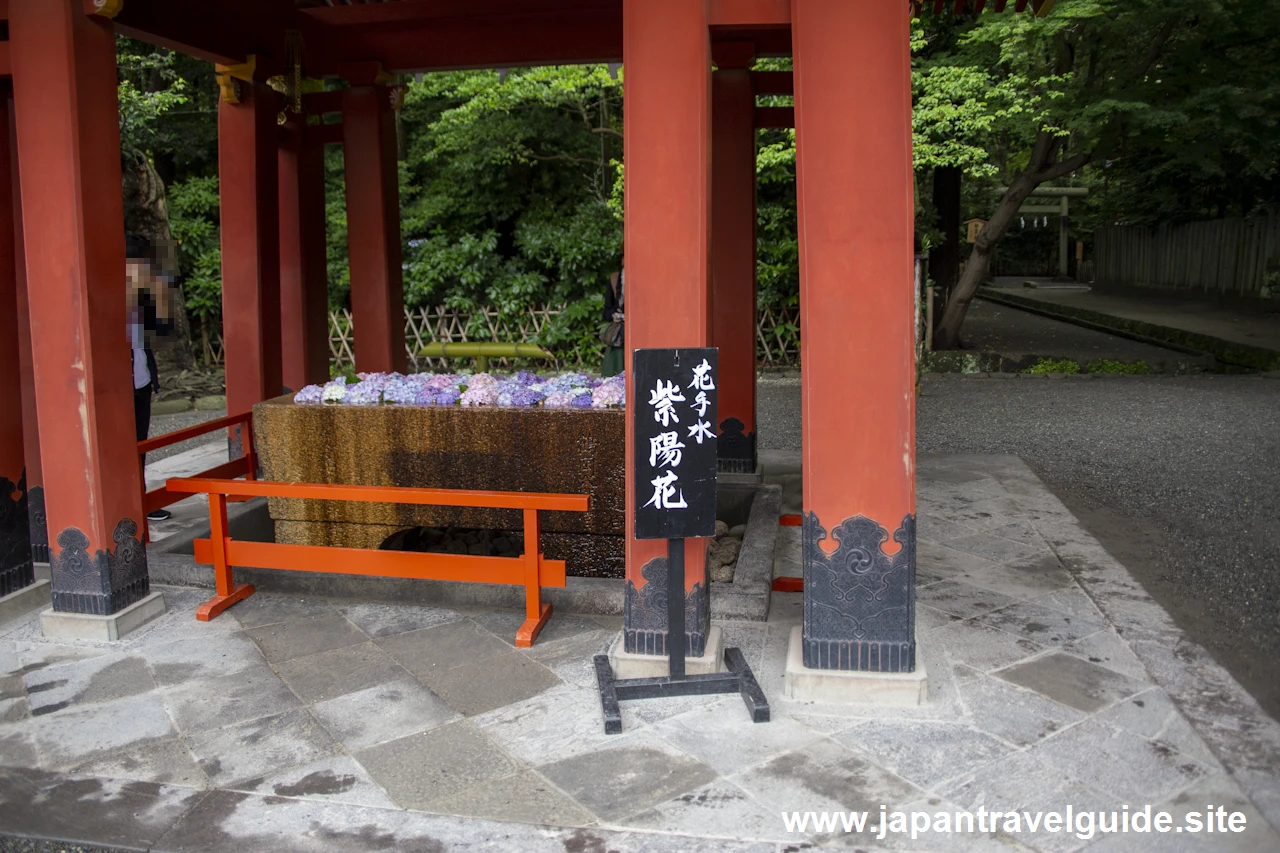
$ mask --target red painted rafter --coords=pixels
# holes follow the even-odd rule
[[[755,124],[756,128],[783,129],[795,127],[795,111],[793,107],[755,107]]]
[[[790,9],[790,0],[710,0],[708,7],[708,24],[713,27],[762,28],[789,27],[791,22]]]
[[[171,0],[128,0],[114,20],[115,30],[119,33],[206,60],[224,64],[241,63],[249,53],[257,55],[260,72],[274,59],[279,64],[284,31],[292,27],[295,14],[288,0],[184,0],[178,4]],[[92,0],[86,0],[87,11],[92,9]]]

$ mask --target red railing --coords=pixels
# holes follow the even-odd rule
[[[150,541],[145,519],[145,515],[197,494],[174,489],[168,484],[147,492],[144,459],[145,454],[192,438],[243,424],[240,433],[244,455],[191,476],[195,477],[216,479],[243,476],[250,480],[254,479],[257,466],[257,457],[253,441],[252,414],[246,412],[209,421],[138,442],[137,449],[142,477],[144,528],[144,541]]]
[[[195,540],[196,562],[213,565],[217,594],[197,610],[197,619],[207,621],[254,592],[253,585],[233,583],[232,566],[371,576],[524,585],[526,589],[526,619],[517,633],[516,646],[530,647],[551,613],[551,604],[541,602],[540,587],[562,587],[566,585],[565,561],[545,559],[540,550],[539,510],[589,511],[589,498],[584,495],[294,483],[204,478],[169,479],[167,489],[176,494],[209,494],[211,538]],[[518,557],[494,557],[238,541],[230,537],[225,504],[233,497],[258,497],[513,509],[523,510],[524,554]]]

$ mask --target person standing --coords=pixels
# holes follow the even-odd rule
[[[171,287],[167,277],[155,274],[152,246],[146,238],[138,235],[127,235],[126,240],[127,317],[127,336],[130,343],[137,442],[145,440],[149,433],[152,396],[160,389],[157,362],[151,345],[156,334],[167,334],[172,328],[169,291]],[[158,509],[147,515],[149,521],[161,521],[171,517],[171,511]],[[145,456],[140,462],[145,470]]]
[[[601,374],[605,378],[622,373],[625,368],[624,294],[625,250],[619,271],[611,275],[605,298],[603,317],[607,325],[600,336],[605,346]]]

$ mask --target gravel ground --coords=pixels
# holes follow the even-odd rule
[[[225,416],[225,411],[192,411],[166,415],[154,415],[151,419],[149,436],[154,437]],[[189,449],[216,440],[212,434],[207,434],[163,448],[148,454],[148,458],[154,461],[172,456]]]
[[[993,378],[929,375],[923,383],[917,411],[917,446],[920,453],[1014,453],[1024,460],[1114,555],[1124,563],[1192,638],[1207,648],[1275,717],[1280,717],[1280,380],[1253,376],[1101,377],[1087,379]],[[762,448],[798,448],[800,443],[800,386],[796,380],[760,380],[758,438]]]

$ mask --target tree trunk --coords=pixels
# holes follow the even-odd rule
[[[164,185],[150,161],[142,152],[127,151],[122,154],[124,221],[126,233],[136,234],[146,237],[155,248],[157,265],[164,273],[177,276],[176,252],[171,238]],[[168,369],[186,370],[195,367],[191,346],[191,329],[180,289],[172,303],[175,323],[173,342],[156,349],[157,360],[163,374]]]
[[[935,331],[933,341],[934,349],[955,349],[960,347],[960,330],[969,305],[986,276],[992,253],[1011,225],[1023,203],[1038,185],[1068,174],[1089,162],[1091,154],[1082,153],[1060,162],[1056,162],[1061,140],[1042,130],[1038,135],[1026,168],[1016,176],[1002,197],[995,212],[979,233],[962,276],[956,285]]]

